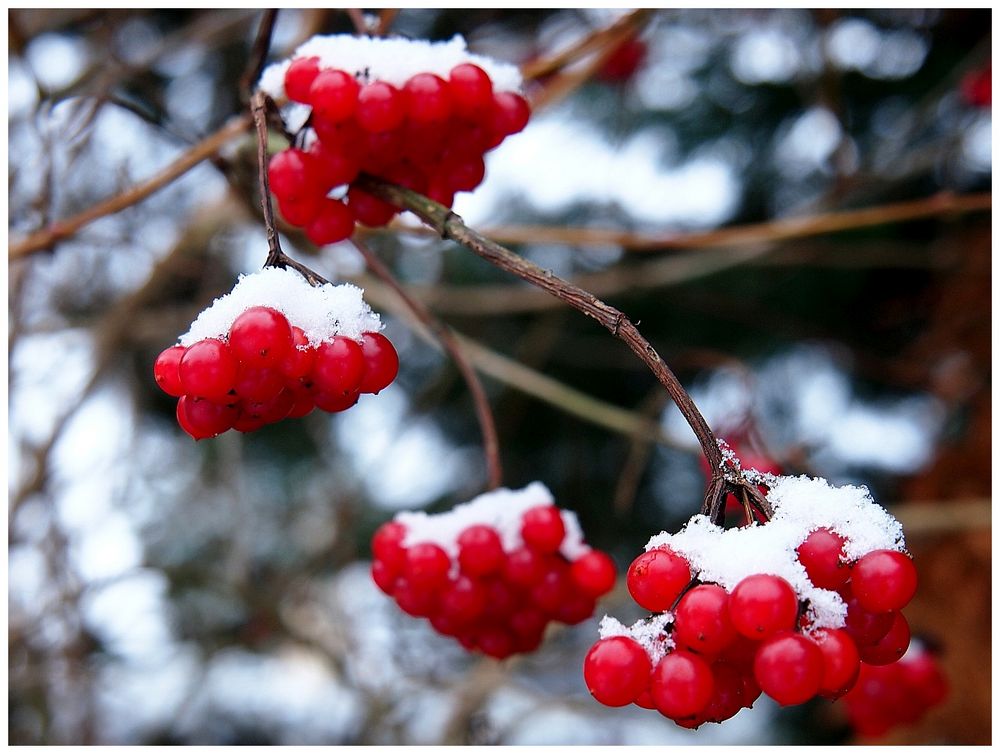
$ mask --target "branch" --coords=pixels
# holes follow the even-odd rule
[[[358,178],[359,186],[382,199],[412,212],[438,232],[444,238],[456,241],[496,266],[546,291],[598,322],[626,344],[650,369],[667,391],[694,432],[711,467],[719,472],[723,459],[715,436],[702,415],[676,377],[655,350],[625,315],[584,290],[531,263],[467,227],[458,216],[442,205],[410,190],[388,183],[366,173]]]
[[[482,435],[488,478],[489,489],[495,489],[502,484],[502,471],[496,426],[486,393],[463,349],[450,329],[424,306],[409,295],[395,278],[392,273],[364,243],[355,237],[351,241],[365,259],[367,267],[394,291],[419,320],[434,334],[451,357],[467,385],[473,400]]]
[[[247,66],[239,82],[241,95],[245,103],[249,103],[254,85],[258,80],[263,69],[270,49],[272,35],[278,11],[277,9],[267,9],[263,13],[255,40],[252,46]]]
[[[178,178],[205,160],[213,157],[224,144],[245,132],[250,123],[249,115],[243,115],[229,121],[226,125],[191,148],[180,157],[151,178],[74,216],[50,225],[10,244],[8,252],[9,261],[50,249],[56,243],[72,236],[85,226],[102,217],[114,214],[140,202]]]

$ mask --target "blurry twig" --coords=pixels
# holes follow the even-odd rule
[[[356,34],[366,36],[370,33],[368,26],[367,21],[363,12],[360,8],[346,8],[345,11],[349,17],[355,29]]]
[[[268,9],[263,12],[257,34],[251,50],[246,69],[240,79],[239,86],[244,103],[249,103],[253,87],[265,65],[270,48],[273,31],[278,11],[277,9]]]
[[[55,222],[10,244],[8,252],[9,261],[50,249],[54,244],[72,236],[83,227],[100,218],[111,215],[140,202],[159,190],[168,185],[203,161],[212,157],[225,143],[244,133],[251,121],[249,114],[236,117],[216,132],[192,147],[154,176],[80,213],[64,220]]]
[[[461,346],[448,326],[441,321],[423,305],[411,297],[395,278],[392,273],[363,242],[356,238],[351,241],[364,258],[369,269],[394,291],[419,320],[434,334],[451,357],[466,383],[473,400],[482,435],[489,489],[496,489],[502,482],[502,469],[497,431],[487,395]]]
[[[375,36],[384,36],[388,34],[401,9],[393,8],[384,8],[380,10],[378,24],[375,30]]]

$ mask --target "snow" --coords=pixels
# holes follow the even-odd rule
[[[767,523],[738,528],[723,529],[713,524],[707,516],[695,515],[677,534],[661,533],[650,538],[645,550],[666,546],[688,559],[693,573],[702,581],[716,583],[730,591],[746,576],[757,574],[777,575],[790,582],[801,598],[809,601],[807,616],[814,627],[843,627],[847,606],[836,592],[814,587],[794,552],[812,531],[825,526],[846,538],[844,550],[847,559],[854,560],[873,549],[905,550],[901,524],[873,501],[867,488],[854,486],[833,487],[823,479],[784,476],[772,477],[768,499],[774,510],[774,517]]]
[[[363,290],[350,284],[313,286],[294,270],[269,267],[248,275],[242,275],[231,292],[215,300],[211,306],[200,313],[187,332],[179,338],[179,343],[186,347],[206,338],[225,339],[233,322],[241,313],[254,306],[268,306],[283,313],[291,325],[301,328],[312,347],[340,335],[359,341],[363,333],[380,331],[382,326],[379,316],[373,312],[363,298]]]
[[[458,560],[457,538],[467,527],[478,524],[491,526],[499,532],[505,553],[524,546],[520,531],[522,514],[529,509],[541,505],[554,505],[553,497],[545,485],[536,481],[519,490],[501,488],[483,494],[444,513],[432,515],[422,511],[398,513],[393,519],[407,527],[403,545],[407,547],[423,543],[433,543],[445,550],[456,565]],[[561,515],[566,531],[559,553],[571,562],[591,550],[584,542],[581,528],[575,514],[563,509]]]
[[[397,38],[362,37],[343,34],[314,36],[296,49],[291,58],[268,66],[263,72],[257,86],[279,102],[285,99],[284,82],[285,72],[293,59],[315,57],[320,59],[320,67],[349,71],[363,83],[380,80],[401,88],[412,75],[420,73],[432,73],[446,79],[451,69],[460,63],[473,63],[487,72],[491,79],[495,91],[519,91],[522,81],[519,69],[513,65],[470,53],[463,38],[459,34],[445,42],[435,42]]]
[[[673,621],[673,613],[666,612],[636,621],[632,626],[627,627],[615,618],[605,615],[599,623],[599,633],[601,640],[617,636],[624,636],[632,639],[644,648],[654,667],[675,645],[670,631]]]

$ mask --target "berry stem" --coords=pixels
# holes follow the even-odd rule
[[[488,477],[488,489],[495,489],[502,484],[502,470],[496,426],[486,393],[464,350],[449,327],[436,317],[421,303],[410,296],[396,279],[386,265],[381,262],[368,246],[355,236],[351,241],[365,259],[367,267],[397,294],[418,319],[432,332],[451,357],[467,385],[473,400],[481,430]]]
[[[264,67],[270,46],[278,9],[266,9],[263,13],[255,40],[251,49],[247,67],[240,79],[240,89],[244,104],[249,101],[254,83],[258,80]]]
[[[602,301],[592,294],[517,255],[466,226],[460,217],[444,206],[411,190],[389,183],[368,174],[362,174],[357,181],[359,187],[389,202],[412,212],[438,232],[442,238],[456,241],[496,266],[541,288],[597,321],[628,346],[650,369],[671,396],[695,434],[713,472],[704,505],[711,509],[719,496],[723,495],[728,485],[722,476],[723,457],[716,437],[690,396],[664,361],[624,313]]]

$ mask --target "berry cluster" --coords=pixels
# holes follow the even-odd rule
[[[592,617],[597,599],[613,589],[617,569],[608,555],[583,544],[574,514],[557,509],[542,486],[536,483],[521,491],[497,490],[441,515],[401,514],[378,529],[372,540],[373,559],[372,576],[381,591],[394,598],[401,609],[412,616],[427,618],[438,633],[457,639],[467,650],[476,650],[498,659],[537,649],[551,620],[574,625]]]
[[[850,724],[859,735],[870,737],[881,736],[897,725],[915,723],[930,709],[942,703],[948,695],[948,683],[934,655],[916,640],[900,661],[887,665],[870,665],[863,663],[856,684],[842,699]]]
[[[384,226],[399,210],[353,184],[360,172],[370,173],[419,192],[449,207],[458,191],[473,191],[485,176],[484,154],[526,126],[530,112],[526,100],[514,91],[497,91],[487,71],[473,62],[457,63],[447,73],[415,72],[398,86],[376,77],[359,63],[349,70],[326,66],[319,55],[294,57],[284,72],[283,91],[289,100],[309,106],[311,132],[302,149],[294,146],[273,156],[269,165],[270,184],[282,216],[293,225],[303,227],[308,238],[319,245],[342,241],[352,233],[356,222],[371,227]]]
[[[268,268],[252,275],[243,276],[231,292],[215,301],[211,307],[203,311],[179,344],[165,349],[156,359],[153,372],[156,382],[166,394],[179,398],[176,411],[178,424],[196,440],[214,437],[232,428],[247,433],[283,419],[303,417],[316,408],[330,412],[344,411],[354,405],[362,393],[377,393],[392,383],[398,371],[398,356],[391,342],[381,333],[379,320],[362,301],[360,289],[348,285],[313,287],[291,270]]]
[[[859,533],[856,510],[844,510],[841,521],[819,526],[815,513],[823,506],[793,510],[793,495],[786,495],[770,523],[723,531],[698,515],[680,534],[655,536],[628,569],[627,586],[636,603],[655,615],[628,628],[609,617],[602,622],[601,638],[590,650],[583,665],[587,687],[598,701],[610,706],[637,705],[657,710],[686,728],[726,720],[753,703],[762,691],[782,705],[797,705],[816,697],[836,699],[852,689],[862,666],[885,666],[900,660],[909,645],[910,629],[901,611],[916,591],[917,573],[907,554],[884,546],[857,555],[873,543],[895,544],[894,526],[882,537]]]

